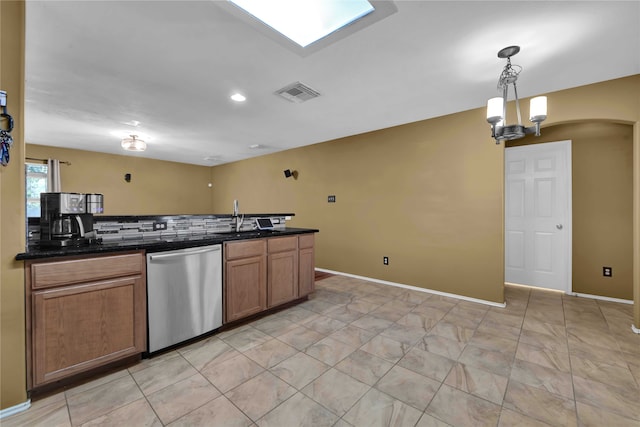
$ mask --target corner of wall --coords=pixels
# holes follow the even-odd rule
[[[24,286],[23,262],[14,261],[16,254],[23,251],[25,246],[25,208],[24,163],[25,152],[24,135],[24,54],[25,32],[25,1],[0,1],[0,45],[3,59],[0,63],[0,87],[7,92],[7,107],[15,122],[12,134],[14,142],[10,152],[11,158],[9,165],[0,169],[0,192],[2,196],[0,204],[0,233],[2,237],[0,244],[0,292],[2,296],[0,300],[0,379],[0,410],[24,403],[27,399],[26,390]]]
[[[635,328],[640,329],[640,116],[639,120],[635,122],[634,126],[633,147],[633,235],[633,287],[634,313],[633,320]]]

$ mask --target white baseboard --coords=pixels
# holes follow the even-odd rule
[[[567,291],[540,287],[529,285],[521,284],[510,282],[504,282],[505,285],[516,287],[524,288],[532,290],[536,290],[548,292],[552,292],[562,294],[570,294],[570,291]]]
[[[362,276],[346,273],[320,268],[315,268],[315,270],[342,276],[355,278],[381,284],[428,293],[473,302],[496,307],[505,308],[507,303],[501,303],[455,294],[408,285]]]
[[[614,298],[603,296],[588,294],[569,292],[568,295],[572,295],[574,296],[593,299],[605,301],[617,303],[628,304],[633,305],[633,300],[630,300]]]
[[[31,403],[30,399],[25,402],[21,403],[17,405],[0,410],[0,419],[19,413],[26,410],[30,408],[31,404]]]
[[[631,327],[632,331],[637,334],[640,334],[640,329],[635,327],[632,323]]]

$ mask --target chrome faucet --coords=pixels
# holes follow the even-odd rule
[[[232,217],[233,217],[232,225],[234,221],[235,223],[235,232],[239,232],[242,226],[244,218],[244,214],[240,215],[239,212],[239,204],[237,199],[235,199],[233,205],[233,213]]]

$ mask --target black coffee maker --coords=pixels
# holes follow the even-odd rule
[[[103,209],[102,202],[102,195],[98,194],[64,193],[57,192],[55,193],[41,193],[40,199],[41,205],[40,230],[40,246],[47,247],[59,247],[87,245],[95,242],[95,233],[93,229],[93,213],[102,213]],[[87,210],[87,199],[91,201]]]

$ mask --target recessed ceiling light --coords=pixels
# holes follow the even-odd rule
[[[253,144],[248,147],[251,149],[259,149],[264,147],[263,145],[259,144]]]
[[[309,0],[305,1],[295,0],[282,0],[275,2],[269,2],[262,0],[229,0],[234,4],[291,40],[303,47],[307,46],[342,28],[374,11],[374,7],[367,0]]]
[[[238,102],[244,102],[246,99],[247,98],[243,95],[239,93],[234,93],[230,98],[235,101]]]

